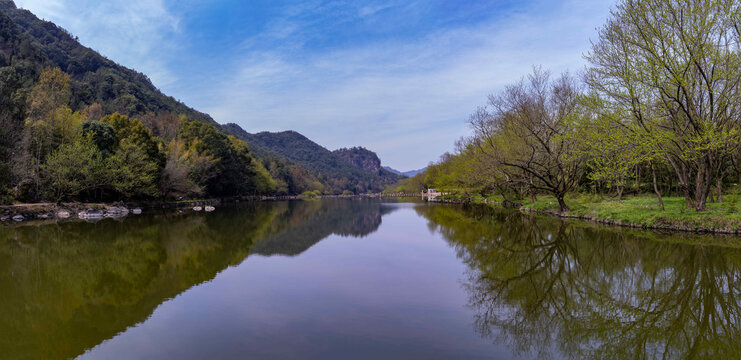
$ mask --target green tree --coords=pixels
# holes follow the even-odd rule
[[[739,19],[741,9],[736,1],[668,0],[621,0],[611,14],[610,18],[600,31],[598,40],[587,57],[591,65],[586,76],[588,85],[605,103],[607,111],[620,115],[615,119],[618,125],[629,124],[634,128],[641,128],[660,147],[663,159],[675,173],[688,206],[699,211],[704,210],[713,181],[729,150],[737,147],[739,142],[738,124],[741,113],[740,89],[741,69]]]
[[[259,194],[270,189],[274,189],[274,185],[268,174],[259,162],[254,161],[246,143],[231,136],[227,136],[208,124],[192,121],[188,121],[182,125],[180,136],[185,142],[185,146],[197,153],[215,160],[214,175],[207,180],[206,187],[209,194],[216,196],[231,196]]]
[[[141,121],[117,113],[103,117],[100,122],[108,124],[113,128],[115,134],[116,142],[120,144],[125,140],[141,148],[151,160],[160,163],[164,162],[164,158],[159,150],[158,145],[151,133],[150,130],[145,127]]]
[[[98,121],[84,121],[81,127],[83,135],[90,137],[94,144],[95,144],[105,157],[111,156],[117,143],[114,129],[111,125]]]
[[[124,139],[120,144],[116,153],[107,159],[107,176],[109,184],[118,192],[127,198],[148,197],[154,197],[158,195],[159,168],[157,163],[152,160],[143,148],[128,139]]]
[[[33,186],[33,197],[37,197],[39,193],[40,177],[40,168],[47,155],[60,145],[73,126],[74,118],[66,108],[70,98],[70,77],[58,68],[46,68],[40,75],[37,83],[32,89],[27,101],[27,117],[25,121],[22,142],[22,153],[17,160],[16,169],[26,181],[30,181]]]
[[[41,168],[45,193],[45,197],[57,201],[77,196],[83,191],[96,189],[104,181],[106,169],[102,153],[93,142],[92,138],[88,136],[67,144],[63,144],[49,156]]]

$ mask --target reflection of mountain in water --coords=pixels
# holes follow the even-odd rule
[[[431,221],[431,225],[440,231],[471,269],[469,281],[465,286],[469,293],[471,307],[476,310],[475,326],[482,335],[507,344],[516,354],[547,358],[559,353],[568,358],[624,359],[629,358],[739,358],[741,352],[741,274],[741,249],[690,245],[666,241],[667,236],[641,231],[638,237],[626,230],[605,229],[589,225],[532,217],[513,212],[501,212],[476,207],[464,210],[447,207],[419,207],[417,211]]]
[[[131,218],[121,222],[105,220],[95,224],[83,223],[5,228],[0,231],[0,301],[0,357],[12,359],[64,359],[80,355],[86,350],[144,320],[163,302],[202,282],[210,280],[227,267],[239,264],[252,252],[256,242],[265,253],[297,254],[332,233],[361,236],[369,234],[379,227],[381,215],[389,211],[378,203],[347,201],[337,203],[320,201],[287,203],[253,203],[234,208],[223,208],[215,213],[184,215],[172,214]]]
[[[293,256],[298,255],[323,239],[333,234],[343,236],[364,237],[376,231],[380,226],[382,217],[396,209],[371,199],[357,199],[353,200],[337,199],[328,199],[323,201],[299,202],[291,202],[290,206],[293,220],[300,219],[300,224],[291,227],[286,231],[259,241],[252,248],[252,253],[268,256],[273,255],[286,255]]]

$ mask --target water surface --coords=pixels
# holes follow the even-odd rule
[[[221,208],[210,214],[160,214],[97,222],[0,228],[0,359],[145,359],[162,358],[351,359],[668,358],[739,358],[741,353],[741,254],[735,238],[714,238],[605,228],[484,208],[390,201],[337,200],[255,203]],[[724,246],[693,245],[700,241]]]

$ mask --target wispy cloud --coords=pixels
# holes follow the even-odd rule
[[[217,120],[237,122],[249,131],[294,129],[331,148],[362,145],[377,151],[385,162],[400,169],[419,168],[451,148],[455,140],[468,132],[465,121],[469,113],[485,101],[486,95],[530,72],[532,65],[542,65],[555,71],[580,70],[583,65],[582,56],[595,29],[608,13],[609,1],[570,1],[560,5],[544,2],[533,4],[533,11],[513,13],[504,18],[475,25],[441,29],[413,41],[391,39],[322,52],[299,52],[265,49],[244,54],[230,76],[211,90],[216,95],[203,105]],[[298,34],[305,28],[299,21],[285,26]]]

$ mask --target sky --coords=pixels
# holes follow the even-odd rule
[[[235,122],[249,132],[295,130],[331,150],[360,145],[378,153],[383,165],[404,171],[421,168],[453,149],[456,140],[471,133],[466,122],[470,113],[486,103],[486,98],[528,74],[534,66],[542,66],[556,74],[566,71],[577,74],[587,65],[583,57],[616,0],[375,0],[361,1],[321,0],[15,0],[17,5],[72,32],[86,46],[121,64],[147,74],[161,91],[200,111],[208,113],[219,123]]]

